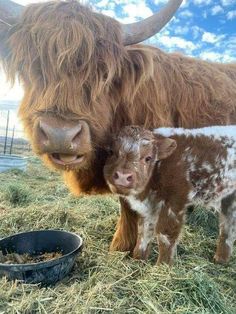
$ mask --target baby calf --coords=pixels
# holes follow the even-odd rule
[[[217,262],[227,262],[232,252],[233,244],[236,239],[236,126],[226,127],[214,127],[191,130],[163,128],[150,131],[137,126],[130,126],[123,129],[113,142],[111,154],[107,159],[104,169],[105,180],[113,193],[119,194],[130,210],[135,211],[137,215],[129,215],[130,219],[135,219],[136,226],[134,235],[136,244],[131,255],[136,258],[147,258],[149,245],[154,236],[158,237],[159,252],[158,264],[163,263],[171,264],[184,220],[185,211],[187,206],[197,202],[214,208],[219,212],[220,230],[215,258]],[[134,225],[134,220],[129,222]],[[138,219],[134,218],[138,215]]]

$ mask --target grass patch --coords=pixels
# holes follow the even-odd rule
[[[197,206],[190,211],[188,212],[187,219],[187,223],[193,227],[194,228],[198,227],[197,228],[201,227],[203,232],[208,236],[211,236],[216,237],[218,233],[219,230],[218,225],[218,219],[217,215],[212,212],[211,210]]]
[[[29,204],[31,202],[32,198],[32,191],[25,185],[18,183],[13,183],[6,186],[4,194],[4,199],[8,202],[13,206],[15,207],[18,206],[25,206]]]
[[[216,265],[211,262],[216,247],[217,225],[217,219],[212,213],[199,208],[188,215],[187,224],[184,229],[174,266],[170,269],[166,266],[156,267],[155,263],[158,253],[154,243],[152,254],[148,262],[137,261],[132,259],[125,253],[108,253],[108,247],[115,229],[119,208],[118,200],[114,197],[106,196],[96,196],[76,198],[69,194],[59,175],[51,172],[42,166],[39,160],[33,158],[30,163],[27,172],[8,172],[0,174],[0,181],[3,182],[0,187],[0,238],[21,231],[57,228],[75,232],[83,236],[84,246],[82,253],[78,258],[73,272],[62,281],[54,286],[41,288],[36,285],[28,285],[20,283],[9,282],[4,278],[0,279],[0,313],[9,314],[19,313],[23,314],[46,313],[50,314],[113,313],[124,314],[128,313],[137,314],[145,313],[190,314],[231,314],[236,313],[236,260],[235,247],[233,257],[227,266]],[[30,202],[11,202],[6,195],[6,191],[13,191],[9,186],[17,187],[21,200],[24,193],[30,197]]]

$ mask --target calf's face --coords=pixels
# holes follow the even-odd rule
[[[160,137],[156,136],[153,132],[144,129],[138,126],[129,126],[124,128],[114,140],[111,146],[111,151],[104,168],[104,177],[112,192],[124,195],[133,195],[141,193],[147,185],[155,168],[157,161],[168,157],[176,149],[176,142],[172,139]]]

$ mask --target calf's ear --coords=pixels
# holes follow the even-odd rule
[[[171,155],[173,153],[177,146],[177,144],[175,140],[168,138],[160,138],[156,140],[157,146],[157,160],[164,159]]]

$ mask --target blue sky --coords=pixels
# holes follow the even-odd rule
[[[236,0],[186,0],[182,5],[170,23],[157,35],[153,37],[147,42],[151,44],[159,47],[167,51],[179,51],[189,55],[198,57],[207,60],[225,62],[231,62],[236,61]],[[106,0],[91,0],[95,8],[124,22],[133,22],[148,16],[160,9],[168,0],[119,0],[110,1]]]
[[[197,57],[206,60],[222,62],[236,62],[236,0],[184,0],[182,5],[175,16],[161,32],[147,41],[147,43],[158,47],[166,51],[176,51],[181,52],[187,55]],[[168,0],[91,0],[89,1],[83,0],[80,2],[89,3],[96,10],[113,17],[124,23],[131,23],[149,16],[160,9]],[[9,87],[2,72],[0,72],[0,110],[2,110],[6,101],[15,101],[17,104],[23,95],[20,85],[16,84],[13,89]],[[35,2],[39,2],[41,0],[14,0],[23,5]],[[0,127],[2,123],[0,114]]]

